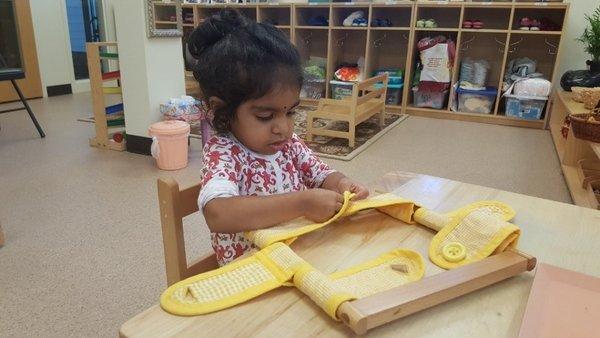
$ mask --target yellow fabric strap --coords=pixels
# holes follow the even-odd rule
[[[288,246],[282,243],[275,243],[251,256],[231,263],[218,269],[194,276],[170,286],[161,296],[161,307],[169,313],[186,316],[210,313],[236,305],[283,285],[288,281],[293,281],[293,285],[297,287],[307,295],[330,316],[335,319],[337,309],[343,302],[363,297],[414,281],[422,278],[424,273],[424,264],[420,254],[409,250],[395,250],[372,260],[346,270],[337,272],[329,276],[320,272],[294,253]],[[399,271],[392,268],[393,265],[402,265],[403,269]]]
[[[298,236],[314,231],[330,224],[344,217],[352,215],[360,211],[374,208],[406,223],[414,223],[412,217],[414,210],[418,208],[413,202],[396,196],[392,194],[384,194],[368,199],[352,202],[351,200],[354,194],[345,191],[343,207],[332,218],[325,222],[321,223],[314,223],[305,218],[300,218],[274,227],[247,232],[245,234],[247,238],[260,248],[264,248],[276,242],[283,242],[290,245]]]
[[[481,260],[495,253],[501,252],[510,247],[516,247],[521,230],[516,226],[508,222],[515,216],[514,210],[507,205],[496,201],[483,201],[471,204],[447,214],[441,214],[422,208],[416,211],[414,216],[415,221],[439,232],[432,239],[429,249],[429,256],[432,262],[445,269],[451,269]],[[448,250],[448,246],[454,246],[465,252],[462,256],[452,256],[445,253],[444,249]]]

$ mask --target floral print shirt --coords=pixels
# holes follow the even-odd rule
[[[216,198],[238,196],[259,196],[291,192],[320,187],[326,177],[334,171],[311,151],[296,134],[292,135],[290,142],[283,147],[283,149],[272,155],[265,155],[256,153],[247,148],[232,135],[216,135],[209,139],[204,148],[203,186],[198,199],[198,203],[201,211],[210,200]],[[227,264],[253,247],[252,243],[241,233],[211,233],[212,246],[220,265]]]

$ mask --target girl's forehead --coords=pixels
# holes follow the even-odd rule
[[[253,101],[253,106],[264,106],[276,109],[288,109],[296,105],[299,99],[299,90],[291,86],[287,86],[283,87],[275,88],[265,95]]]

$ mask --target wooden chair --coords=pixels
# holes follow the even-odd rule
[[[307,137],[308,141],[312,141],[314,135],[319,135],[343,138],[347,138],[350,147],[355,147],[355,134],[356,126],[367,119],[379,112],[379,123],[382,128],[385,122],[385,103],[388,80],[388,74],[383,74],[378,76],[359,82],[353,84],[352,95],[341,100],[327,99],[320,99],[317,110],[309,112],[307,118]],[[349,131],[336,131],[324,128],[313,128],[313,121],[317,118],[332,120],[348,121],[349,126]],[[379,88],[374,88],[377,83],[384,84]]]
[[[158,195],[160,207],[160,211],[167,279],[168,286],[186,278],[217,268],[218,264],[214,252],[194,261],[188,265],[186,255],[183,228],[183,218],[194,213],[199,211],[197,203],[198,196],[201,188],[200,184],[194,185],[181,191],[178,184],[173,178],[167,179],[158,179]]]

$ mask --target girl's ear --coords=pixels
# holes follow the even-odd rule
[[[208,101],[209,106],[209,110],[210,109],[213,111],[217,110],[221,108],[225,105],[225,102],[221,99],[215,96],[211,96]]]

